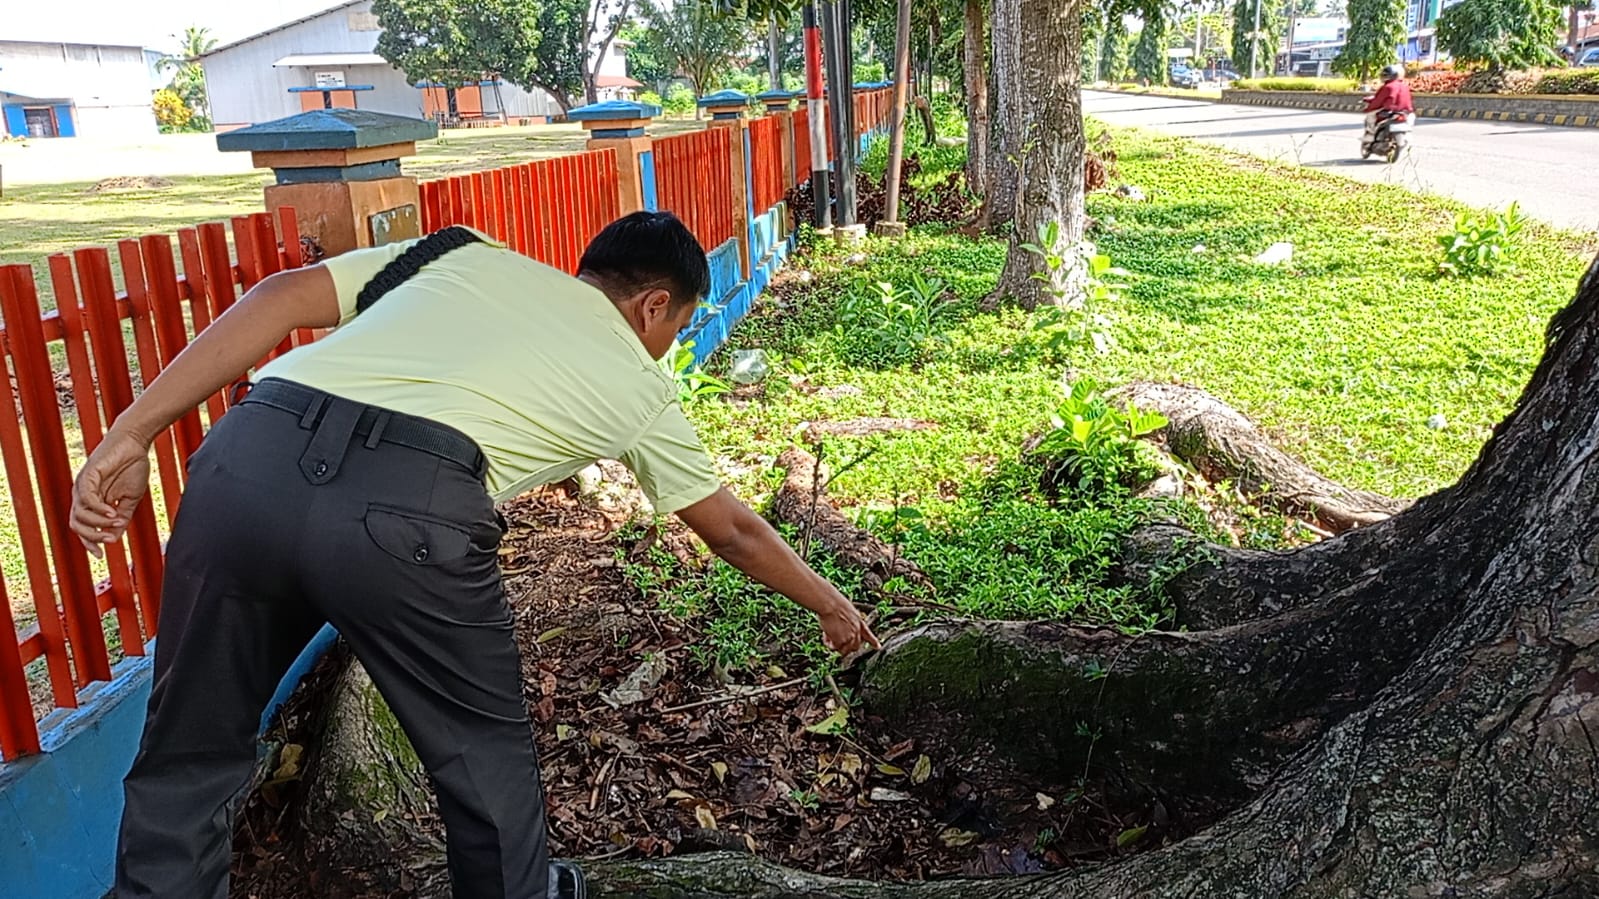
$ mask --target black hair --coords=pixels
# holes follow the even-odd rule
[[[685,225],[672,213],[640,211],[620,218],[606,227],[589,243],[580,262],[578,274],[590,276],[601,283],[603,290],[615,300],[655,286],[667,287],[671,295],[671,308],[675,313],[686,304],[698,304],[710,291],[710,271],[703,247]]]

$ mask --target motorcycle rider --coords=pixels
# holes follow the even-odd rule
[[[1367,115],[1367,142],[1369,143],[1378,125],[1396,116],[1414,114],[1415,108],[1409,85],[1404,81],[1404,69],[1401,65],[1393,64],[1382,68],[1381,75],[1384,84],[1366,101],[1365,111]]]

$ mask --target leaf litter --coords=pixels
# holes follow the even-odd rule
[[[1186,833],[1156,802],[1107,802],[1096,785],[1051,780],[978,748],[905,738],[873,716],[842,703],[831,688],[784,675],[806,670],[802,657],[779,654],[724,683],[725,674],[696,664],[688,651],[708,622],[676,620],[639,595],[613,560],[635,550],[617,536],[626,518],[591,506],[569,493],[550,488],[504,507],[511,526],[501,553],[522,653],[524,697],[533,719],[547,800],[552,855],[567,858],[650,858],[721,849],[753,852],[781,864],[837,876],[897,880],[1022,874],[1089,864],[1156,847]],[[317,856],[297,824],[297,793],[277,789],[252,793],[236,826],[233,899],[287,899],[300,896],[318,879],[302,860]],[[319,694],[328,687],[316,677],[286,710],[277,730],[292,749],[295,773],[304,767],[298,747],[314,742]],[[685,530],[671,529],[649,535],[691,563],[697,551]],[[352,899],[401,899],[413,892],[361,891],[358,878],[339,894]],[[442,826],[425,821],[442,839]]]

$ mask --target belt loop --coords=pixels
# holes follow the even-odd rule
[[[231,385],[228,398],[227,407],[239,406],[254,386],[247,378],[243,378]]]
[[[361,405],[338,398],[331,398],[327,411],[316,428],[300,461],[302,473],[312,485],[326,484],[336,477],[355,431],[363,409]]]
[[[300,420],[299,425],[301,429],[308,430],[312,428],[330,398],[324,394],[318,394],[307,407]]]
[[[388,411],[382,411],[377,415],[364,444],[365,448],[369,450],[376,449],[381,441],[383,433],[392,416]]]

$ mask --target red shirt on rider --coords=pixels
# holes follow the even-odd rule
[[[1415,109],[1410,88],[1406,82],[1397,78],[1383,84],[1367,102],[1365,109],[1367,113],[1381,110],[1397,112],[1413,113]]]

